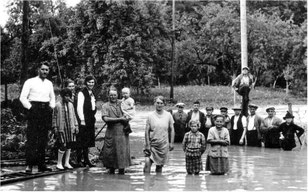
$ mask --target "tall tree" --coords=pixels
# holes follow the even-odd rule
[[[20,84],[23,84],[24,82],[28,77],[28,73],[27,73],[29,61],[28,57],[29,57],[28,53],[29,35],[30,37],[29,24],[29,18],[30,10],[29,1],[23,1],[23,10],[22,29],[22,38],[21,36],[22,47],[21,62],[22,66],[21,71]]]

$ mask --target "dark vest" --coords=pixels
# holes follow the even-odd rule
[[[89,90],[88,92],[87,88],[84,88],[82,91],[83,94],[85,99],[84,102],[83,108],[85,121],[86,124],[94,124],[95,122],[95,120],[96,106],[94,112],[92,109],[91,98],[89,94]]]
[[[237,122],[237,130],[243,130],[242,117],[244,115],[241,114],[240,113],[239,118]],[[232,116],[231,119],[231,128],[233,131],[234,121],[234,117],[236,116]]]

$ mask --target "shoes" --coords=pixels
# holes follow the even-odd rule
[[[59,170],[64,170],[65,168],[61,165],[62,166],[56,165],[56,169]]]
[[[32,170],[33,166],[29,166],[29,164],[26,168],[25,172],[28,173],[32,173]]]
[[[92,162],[88,162],[84,164],[87,165],[90,167],[95,167],[97,166],[91,163]]]
[[[68,164],[69,165],[65,165],[64,168],[65,169],[72,170],[74,168],[72,166]]]
[[[41,172],[52,171],[52,169],[45,166],[40,167],[38,168],[38,172]]]

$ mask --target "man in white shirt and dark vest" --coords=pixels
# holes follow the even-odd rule
[[[247,146],[252,146],[261,147],[261,143],[262,139],[260,128],[262,124],[263,118],[256,114],[256,110],[258,109],[258,106],[253,104],[249,104],[249,111],[250,113],[248,117],[247,118],[247,130],[246,134],[247,142]]]
[[[24,83],[20,97],[20,100],[23,105],[28,111],[28,123],[26,131],[27,142],[26,143],[26,163],[27,165],[26,172],[32,172],[33,165],[38,165],[38,171],[41,172],[47,171],[51,171],[52,169],[47,167],[45,163],[45,150],[47,145],[48,139],[48,132],[51,128],[52,122],[52,112],[55,105],[55,96],[52,82],[47,79],[49,72],[49,64],[44,62],[39,65],[38,70],[38,76],[29,79]]]
[[[245,145],[244,140],[246,132],[247,124],[247,120],[245,116],[241,114],[241,107],[234,107],[233,109],[235,113],[235,115],[231,117],[231,121],[230,137],[231,145]]]

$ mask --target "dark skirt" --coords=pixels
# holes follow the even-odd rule
[[[258,137],[258,133],[257,130],[250,130],[252,131],[247,131],[246,135],[247,141],[247,146],[252,146],[261,147],[261,141]]]
[[[89,124],[85,126],[81,125],[79,127],[79,133],[77,135],[77,142],[76,146],[79,148],[82,148],[95,147],[95,128],[94,124],[89,125]]]
[[[224,174],[228,172],[229,168],[229,162],[227,157],[215,157],[207,156],[206,165],[206,170],[211,172],[211,174]]]
[[[187,173],[199,173],[202,169],[202,163],[201,156],[186,156],[186,167]]]

